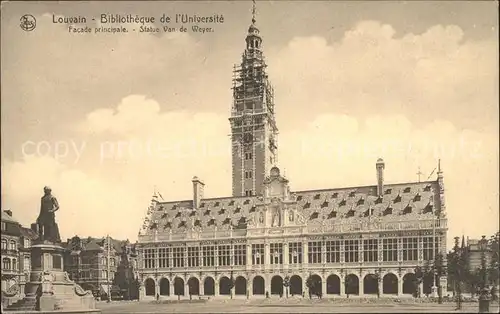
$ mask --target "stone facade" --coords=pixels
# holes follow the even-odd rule
[[[24,227],[17,222],[13,217],[12,211],[8,210],[3,210],[1,218],[2,229],[1,236],[1,249],[2,273],[1,288],[4,296],[7,296],[11,302],[24,296],[24,290],[31,268],[31,264],[30,249],[32,241],[36,239],[37,235],[30,229]]]
[[[287,294],[301,294],[306,291],[306,282],[310,276],[318,282],[323,296],[370,295],[397,295],[412,294],[415,288],[412,278],[415,267],[424,265],[438,254],[446,255],[447,220],[444,193],[443,172],[438,166],[437,180],[384,185],[385,162],[380,158],[375,165],[377,175],[372,186],[291,192],[288,181],[276,166],[277,149],[276,138],[277,130],[274,114],[274,92],[267,79],[261,48],[263,42],[253,19],[246,38],[247,45],[241,65],[235,69],[234,98],[230,119],[232,130],[233,152],[233,197],[203,199],[204,184],[198,177],[193,178],[193,199],[160,203],[155,193],[138,237],[138,272],[140,280],[140,296],[142,300],[194,295],[212,296],[231,295],[248,297]],[[446,277],[435,283],[446,289]],[[289,280],[290,287],[282,283]]]
[[[92,291],[95,296],[103,296],[107,295],[109,290],[113,295],[123,295],[116,283],[115,276],[133,277],[127,279],[132,280],[137,277],[133,270],[136,264],[136,257],[134,245],[128,242],[109,238],[110,248],[108,257],[107,242],[106,238],[81,238],[76,236],[66,241],[63,245],[66,249],[65,256],[65,270],[68,274],[70,278],[80,285],[83,289]]]

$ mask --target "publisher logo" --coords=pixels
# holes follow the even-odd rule
[[[25,31],[31,31],[35,29],[36,25],[36,21],[35,17],[29,14],[26,14],[22,16],[20,20],[20,27]]]

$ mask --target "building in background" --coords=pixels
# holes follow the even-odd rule
[[[486,267],[489,267],[491,260],[492,253],[487,244],[483,249],[481,246],[481,241],[488,241],[484,235],[482,240],[475,239],[471,239],[467,238],[466,249],[467,262],[469,263],[469,269],[472,271],[479,269],[483,266],[481,264],[483,253],[484,253],[486,263]]]
[[[1,214],[1,256],[2,264],[1,283],[2,295],[6,294],[15,298],[22,298],[24,295],[24,289],[31,267],[30,249],[32,241],[37,238],[36,233],[30,229],[23,226],[13,218],[13,214],[11,210],[3,210]],[[15,291],[11,289],[17,289]]]
[[[108,256],[107,246],[108,238],[82,238],[75,236],[62,245],[66,248],[65,265],[65,270],[69,275],[69,277],[85,289],[93,291],[94,295],[107,298],[109,290],[113,298],[118,296],[128,298],[137,298],[137,293],[132,286],[136,277],[136,272],[134,272],[136,261],[135,246],[127,241],[123,241],[109,238],[110,247]]]
[[[220,295],[262,296],[266,295],[301,294],[305,292],[310,278],[324,296],[353,294],[362,295],[411,295],[416,291],[414,268],[434,259],[437,254],[443,255],[446,264],[446,247],[447,225],[443,173],[438,165],[437,180],[386,185],[384,175],[385,162],[380,158],[374,165],[374,185],[303,191],[291,191],[289,180],[282,175],[277,165],[277,125],[275,117],[274,91],[268,79],[262,48],[262,38],[253,17],[245,39],[246,45],[241,64],[235,67],[233,82],[233,102],[230,116],[232,148],[232,197],[204,198],[205,184],[197,177],[193,177],[193,196],[191,200],[159,201],[155,192],[139,235],[139,251],[140,299],[153,299],[157,296]],[[418,288],[427,294],[424,287],[439,286],[445,291],[447,284],[445,275],[434,283],[425,283]]]

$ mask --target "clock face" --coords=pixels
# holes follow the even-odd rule
[[[252,134],[248,133],[245,133],[243,137],[243,139],[244,143],[248,143],[247,144],[252,142],[253,141],[253,137]]]

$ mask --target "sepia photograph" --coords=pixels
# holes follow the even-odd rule
[[[500,274],[499,269],[499,1],[296,1],[292,0],[90,1],[1,1],[1,84],[1,313],[488,313],[499,313]]]

